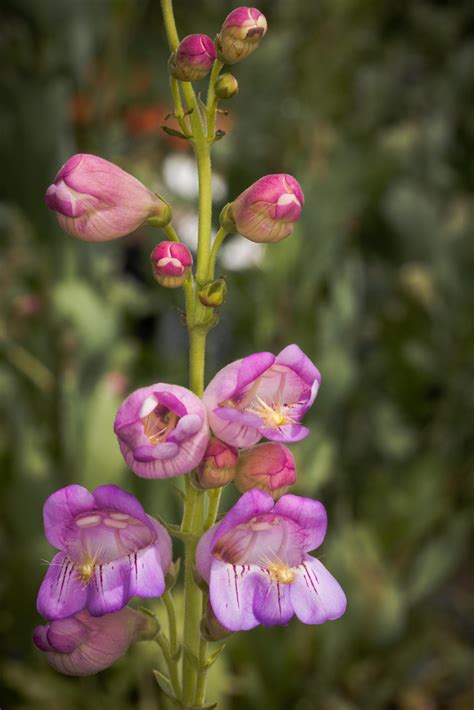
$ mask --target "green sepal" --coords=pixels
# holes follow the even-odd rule
[[[168,677],[158,670],[154,669],[153,673],[158,684],[163,693],[169,698],[177,705],[181,705],[181,703],[175,696],[171,682]]]
[[[209,656],[208,657],[204,665],[206,669],[211,667],[216,661],[220,654],[222,653],[226,646],[226,644],[222,644],[214,653]]]
[[[182,132],[164,125],[160,125],[161,129],[167,134],[171,136],[180,138],[186,140],[188,140],[192,138],[191,134],[188,136],[183,133]]]

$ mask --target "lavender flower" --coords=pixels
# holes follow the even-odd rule
[[[291,235],[295,223],[300,217],[304,200],[302,189],[296,179],[287,174],[273,174],[262,177],[240,194],[233,202],[226,205],[221,215],[221,222],[228,231],[237,231],[249,240],[259,243],[268,243],[277,242]]]
[[[287,492],[289,486],[296,482],[295,462],[292,454],[286,446],[278,442],[267,442],[241,452],[238,462],[234,482],[239,491],[243,493],[254,488],[270,493],[275,500]]]
[[[309,555],[309,551],[319,547],[325,536],[327,521],[325,509],[320,502],[287,494],[275,503],[270,495],[258,490],[246,492],[220,522],[205,533],[198,544],[196,556],[198,574],[209,584],[211,606],[220,624],[231,631],[248,630],[260,624],[267,626],[286,625],[295,614],[303,623],[318,624],[339,618],[346,609],[346,598],[340,586],[319,560]]]
[[[137,390],[130,395],[121,406],[115,418],[114,429],[118,439],[121,451],[129,468],[138,475],[145,478],[167,478],[190,472],[198,465],[204,454],[209,437],[209,433],[206,411],[201,400],[186,388],[176,385],[159,383]]]
[[[64,619],[86,608],[95,617],[122,609],[132,597],[159,597],[165,590],[164,576],[171,563],[172,550],[170,537],[162,525],[146,514],[138,500],[115,485],[100,486],[92,493],[80,485],[70,485],[55,492],[46,500],[43,511],[45,532],[48,542],[59,550],[51,562],[38,594],[37,607],[40,614],[48,620]]]
[[[54,182],[47,190],[45,200],[48,208],[56,212],[59,225],[71,235],[85,241],[99,242],[111,240],[131,233],[150,218],[156,226],[166,226],[171,218],[171,211],[168,205],[135,178],[112,163],[97,156],[86,154],[76,154],[66,162],[56,176]]]
[[[97,618],[92,616],[86,611],[81,611],[73,616],[53,621],[45,625],[37,626],[33,633],[33,641],[40,650],[46,652],[48,663],[57,671],[66,675],[79,676],[92,675],[110,666],[124,654],[132,643],[139,640],[151,639],[158,632],[158,625],[151,617],[147,617],[128,607],[124,607],[120,611]]]
[[[274,441],[291,442],[299,441],[308,435],[309,430],[300,424],[301,419],[312,404],[318,391],[321,379],[319,371],[297,345],[290,345],[280,352],[278,356],[265,352],[256,353],[228,365],[218,372],[204,392],[203,401],[208,411],[209,423],[216,436],[232,446],[247,448],[257,443],[263,436]]]

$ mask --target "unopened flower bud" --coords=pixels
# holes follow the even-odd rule
[[[238,232],[245,237],[255,242],[266,243],[277,242],[291,235],[295,223],[300,217],[304,200],[302,189],[296,179],[287,174],[273,174],[262,177],[243,192],[229,205],[224,208],[222,216],[227,219],[229,225],[233,222]]]
[[[221,278],[202,286],[198,292],[198,296],[201,303],[205,306],[215,308],[223,304],[225,301],[227,289],[225,279]]]
[[[211,437],[201,463],[197,470],[196,477],[196,481],[200,488],[205,489],[217,488],[225,485],[233,480],[238,458],[238,452],[236,448],[223,442],[215,437]]]
[[[233,64],[243,60],[256,50],[262,38],[265,34],[267,30],[267,22],[265,17],[257,8],[241,7],[233,10],[225,19],[216,41],[217,52],[219,60],[226,64]]]
[[[162,241],[153,250],[150,257],[155,278],[160,285],[170,288],[176,288],[182,286],[193,263],[193,259],[190,250],[184,244],[171,241]]]
[[[180,43],[177,49],[171,56],[169,62],[169,70],[172,76],[179,80],[188,82],[202,79],[207,75],[213,64],[216,58],[216,51],[214,43],[209,36],[202,34],[192,34],[185,37]]]
[[[71,616],[53,621],[35,628],[32,639],[39,650],[46,652],[48,662],[57,671],[66,675],[79,676],[92,675],[110,666],[124,654],[132,643],[141,640],[151,640],[159,630],[158,622],[128,607],[125,607],[119,611],[98,617],[91,616],[86,610]]]
[[[149,219],[159,226],[166,226],[172,217],[169,205],[147,188],[134,177],[112,163],[97,156],[86,154],[76,154],[67,161],[56,176],[54,182],[47,190],[45,200],[48,207],[56,213],[60,226],[67,232],[84,241],[101,242],[128,235]]]
[[[238,92],[238,84],[237,80],[233,75],[229,73],[225,73],[220,76],[215,83],[214,88],[216,97],[220,99],[229,99],[235,96]]]
[[[219,641],[234,633],[221,624],[217,618],[209,602],[208,603],[206,613],[201,623],[201,636],[208,641]]]
[[[271,494],[275,500],[287,492],[289,486],[295,483],[296,479],[295,466],[293,456],[288,448],[279,442],[268,442],[244,451],[240,453],[234,482],[239,491],[243,493],[254,488],[257,488]]]

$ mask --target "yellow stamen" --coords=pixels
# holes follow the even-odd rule
[[[267,565],[268,569],[273,579],[277,582],[284,584],[290,584],[294,581],[296,574],[295,568],[290,567],[284,563],[280,561],[275,561]]]

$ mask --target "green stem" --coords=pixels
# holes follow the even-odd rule
[[[166,591],[161,597],[164,603],[167,612],[169,632],[170,652],[175,661],[178,653],[178,643],[176,619],[176,611],[173,597],[170,591]]]
[[[162,633],[160,633],[154,638],[160,647],[167,666],[172,686],[177,699],[181,699],[181,688],[176,660],[173,659],[169,643]]]
[[[215,83],[224,64],[217,60],[215,60],[210,77],[209,88],[207,98],[207,113],[208,129],[207,134],[208,140],[213,140],[215,133],[215,125],[217,110],[217,106],[218,102],[215,96]]]
[[[175,116],[178,122],[181,129],[186,136],[190,137],[189,129],[185,117],[181,97],[179,86],[177,80],[173,77],[170,76],[170,86],[174,102],[175,108]]]
[[[208,491],[209,498],[209,502],[208,511],[205,523],[205,530],[209,529],[215,522],[217,517],[220,501],[222,490],[222,488],[216,488]]]
[[[203,609],[203,595],[194,578],[194,562],[197,542],[207,525],[216,521],[219,494],[211,494],[206,519],[204,523],[204,505],[207,494],[194,488],[188,475],[185,479],[185,497],[181,531],[193,534],[185,540],[184,587],[184,610],[182,684],[182,707],[204,704],[205,700],[207,644],[201,639],[200,626]],[[192,132],[192,142],[197,164],[199,183],[199,217],[196,280],[198,285],[207,282],[210,267],[211,247],[212,199],[210,144],[203,123],[201,112],[191,84],[187,82],[171,83],[175,103],[176,115],[183,115],[180,90],[188,111]],[[190,388],[198,397],[202,397],[204,389],[206,339],[209,325],[209,310],[200,303],[191,278],[185,282],[186,315],[190,341],[189,354],[189,368]],[[164,23],[170,48],[173,52],[180,42],[173,14],[172,0],[161,0]],[[216,62],[213,68],[208,98],[212,109],[206,116],[208,124],[211,114],[215,118],[214,83],[220,70],[220,62]],[[193,657],[199,660],[199,671],[193,662]],[[215,262],[215,255],[219,245],[215,246],[212,268]],[[225,235],[218,234],[216,240],[222,241]]]
[[[163,226],[163,230],[166,234],[169,240],[172,241],[176,242],[180,242],[179,238],[174,228],[171,223],[164,227]]]
[[[208,277],[209,280],[213,280],[214,278],[215,265],[217,254],[222,243],[228,232],[221,226],[218,231],[215,238],[209,258]]]

